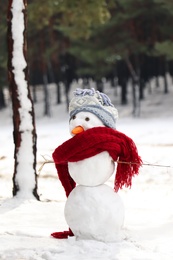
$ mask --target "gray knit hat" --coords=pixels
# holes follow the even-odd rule
[[[75,115],[80,112],[90,112],[94,114],[102,121],[105,126],[115,129],[116,127],[116,120],[118,117],[118,113],[117,109],[113,106],[108,96],[105,94],[95,90],[94,88],[90,89],[81,89],[77,88],[74,92],[74,99],[73,97],[69,105],[70,120],[74,115]]]

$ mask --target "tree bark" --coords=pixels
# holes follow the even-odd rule
[[[56,103],[58,104],[61,104],[61,95],[60,84],[58,81],[56,84],[56,92],[57,94],[56,95],[57,99],[56,97],[57,101]]]
[[[132,90],[133,106],[133,112],[132,112],[134,116],[140,116],[140,105],[139,92],[138,94],[139,90],[139,78],[133,67],[133,66],[128,57],[127,56],[125,60],[131,75],[132,79]]]
[[[48,116],[49,117],[51,116],[50,107],[49,91],[48,88],[48,80],[46,72],[43,76],[43,80],[44,96],[44,116]]]
[[[166,57],[164,61],[165,65],[164,63],[165,67],[164,80],[164,94],[165,94],[169,93],[168,89],[168,85],[167,76],[169,70],[168,67],[168,63],[166,59]]]
[[[121,87],[121,105],[126,105],[128,103],[127,96],[127,84],[126,79],[121,79],[120,85]]]
[[[4,89],[0,88],[0,110],[6,107],[5,99],[3,90]]]
[[[13,185],[13,196],[17,195],[20,197],[33,197],[39,199],[37,192],[36,158],[36,136],[35,119],[34,110],[29,87],[28,82],[28,69],[26,59],[27,52],[26,31],[26,14],[27,0],[9,0],[8,5],[7,19],[8,25],[7,37],[8,47],[8,74],[9,86],[11,93],[12,100],[13,118],[13,138],[15,147],[14,154],[14,162]],[[15,25],[15,19],[20,19],[23,23],[23,29],[21,29],[22,24],[18,20],[19,28]],[[19,40],[16,39],[15,30],[17,31],[21,40],[22,44],[19,44]],[[16,50],[21,58],[17,61]]]

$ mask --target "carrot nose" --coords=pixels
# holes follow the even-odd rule
[[[81,126],[79,126],[75,127],[74,129],[72,129],[71,133],[75,135],[76,134],[82,133],[84,130],[85,129]]]

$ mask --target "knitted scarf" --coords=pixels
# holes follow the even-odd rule
[[[125,185],[127,187],[131,187],[132,181],[132,177],[137,174],[139,169],[142,164],[142,161],[139,155],[135,144],[132,139],[127,136],[126,135],[111,128],[105,127],[94,127],[74,136],[55,149],[52,156],[55,163],[59,178],[65,190],[67,198],[76,185],[75,181],[70,177],[68,169],[68,162],[74,162],[88,158],[93,156],[106,150],[109,153],[113,160],[118,162],[117,170],[115,178],[114,190],[117,191]],[[59,232],[55,232],[51,234],[52,237],[60,239],[67,238],[74,235],[70,228],[68,231]]]
[[[104,151],[108,152],[114,161],[117,161],[118,163],[115,179],[114,188],[116,192],[124,186],[131,187],[132,181],[132,177],[136,174],[138,174],[138,171],[142,163],[142,161],[139,155],[135,144],[131,138],[120,132],[111,128],[105,127],[94,127],[74,136],[55,149],[52,156],[55,163],[59,178],[65,190],[67,197],[74,188],[76,184],[69,174],[68,169],[68,162],[74,162],[88,158],[93,156]]]

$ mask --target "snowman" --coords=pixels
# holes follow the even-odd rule
[[[121,232],[124,221],[124,205],[118,193],[119,188],[131,186],[132,177],[137,174],[142,162],[137,150],[136,146],[131,138],[116,130],[116,120],[118,116],[117,110],[112,104],[108,96],[94,89],[76,89],[74,96],[69,105],[69,110],[70,116],[69,127],[72,137],[54,150],[53,157],[55,163],[59,178],[65,190],[67,196],[67,200],[65,206],[64,213],[66,221],[69,226],[69,231],[51,233],[54,238],[67,238],[74,235],[78,239],[92,239],[107,242],[117,242],[121,237]],[[105,183],[115,173],[115,179],[114,190]],[[116,167],[114,162],[118,162]]]

